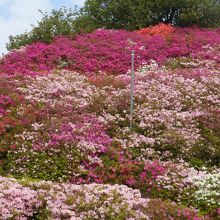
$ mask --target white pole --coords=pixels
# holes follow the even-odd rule
[[[132,130],[133,126],[133,118],[134,102],[134,60],[135,52],[136,51],[132,50],[131,57],[131,77],[130,92],[130,130]]]

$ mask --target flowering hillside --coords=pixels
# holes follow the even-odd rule
[[[130,52],[132,48],[137,52],[136,65],[137,69],[143,62],[148,62],[152,59],[162,64],[169,58],[174,58],[184,56],[203,59],[214,60],[218,62],[220,59],[218,51],[211,53],[208,48],[204,48],[204,46],[214,46],[219,45],[220,41],[219,35],[220,29],[216,30],[211,30],[195,28],[180,28],[172,29],[172,35],[166,38],[163,37],[167,30],[161,29],[161,25],[158,28],[152,27],[152,30],[148,29],[152,36],[144,35],[142,33],[147,33],[146,29],[131,33],[123,30],[98,30],[90,34],[80,35],[74,39],[62,37],[57,37],[52,44],[35,43],[17,51],[14,51],[5,56],[0,62],[0,73],[5,73],[10,74],[21,73],[27,75],[32,75],[45,73],[54,69],[66,69],[89,75],[102,71],[108,74],[112,74],[116,75],[126,73],[130,64]]]
[[[140,219],[166,220],[175,219],[187,220],[218,219],[220,214],[220,75],[220,30],[212,30],[193,28],[176,28],[167,35],[156,30],[157,26],[140,32],[132,32],[108,30],[98,30],[93,33],[79,36],[74,39],[59,37],[51,44],[35,43],[20,50],[11,52],[0,60],[0,219],[76,219],[105,219],[109,220]],[[135,97],[134,122],[132,132],[129,128],[130,120],[129,110],[130,106],[130,55],[133,48],[135,52]]]

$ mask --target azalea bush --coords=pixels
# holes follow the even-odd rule
[[[152,36],[157,35],[165,37],[167,37],[172,34],[175,29],[175,28],[170,25],[171,24],[165,25],[167,24],[160,23],[159,25],[151,26],[152,27],[143,28],[136,32],[136,33],[141,34],[147,36]]]
[[[136,50],[136,55],[135,68],[137,68],[144,62],[150,63],[151,58],[162,64],[169,58],[176,58],[186,56],[191,56],[198,59],[201,55],[203,60],[213,60],[219,62],[219,48],[212,50],[210,49],[220,44],[219,29],[212,30],[197,28],[174,28],[165,25],[161,25],[147,29],[151,37],[140,34],[140,31],[136,32],[130,32],[122,30],[105,30],[103,29],[97,30],[90,34],[84,34],[78,35],[74,40],[67,37],[57,37],[51,44],[47,44],[38,42],[15,51],[11,52],[1,59],[0,64],[0,74],[4,73],[11,74],[19,73],[31,75],[44,74],[49,72],[54,69],[68,69],[83,73],[87,75],[96,74],[101,71],[111,75],[125,74],[129,70],[130,62],[131,50]],[[167,39],[164,38],[168,31],[172,35]]]
[[[199,177],[195,177],[194,182],[194,184],[196,188],[196,190],[194,194],[195,201],[194,201],[198,207],[208,207],[212,209],[215,208],[219,208],[220,204],[219,199],[220,201],[219,189],[220,177],[219,172],[215,172],[217,173],[211,173],[205,176],[204,177],[204,178]]]
[[[177,216],[182,218],[180,219],[205,219],[203,218],[199,218],[195,210],[184,208],[179,208],[176,204],[143,198],[141,196],[139,190],[134,190],[124,185],[109,185],[97,184],[75,185],[66,183],[60,184],[56,184],[46,181],[34,182],[27,179],[23,179],[20,181],[10,178],[5,178],[1,177],[0,180],[1,197],[0,210],[0,217],[5,220],[10,218],[13,219],[26,219],[30,218],[37,219],[58,219],[62,218],[81,219],[126,219],[159,219],[162,215],[164,219],[169,219]],[[154,206],[156,202],[162,209],[166,209],[169,211],[158,213]]]
[[[51,45],[37,43],[26,47],[19,51],[12,52],[1,59],[0,72],[0,219],[9,219],[125,219],[217,219],[219,214],[219,169],[220,123],[219,30],[210,30],[194,28],[181,29],[176,27],[168,36],[147,36],[137,33],[122,31],[98,30],[91,34],[79,35],[74,40],[59,36]],[[130,130],[130,49],[136,50],[133,125]]]

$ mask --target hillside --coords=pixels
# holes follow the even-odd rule
[[[175,28],[163,24],[133,32],[100,29],[92,33],[79,35],[75,38],[57,37],[51,44],[35,43],[9,53],[0,59],[0,219],[114,219],[152,219],[158,220],[179,219],[184,220],[219,219],[220,211],[220,52],[220,29],[209,30],[195,27],[187,28]],[[135,50],[135,76],[133,129],[129,130],[130,120],[130,82],[131,50]]]

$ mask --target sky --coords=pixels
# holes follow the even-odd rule
[[[68,8],[73,8],[76,4],[79,8],[83,6],[85,0],[0,0],[0,56],[8,51],[6,49],[6,44],[10,35],[15,35],[24,33],[27,29],[27,31],[31,30],[31,24],[36,25],[37,21],[41,19],[42,15],[40,14],[39,9],[44,12],[49,12],[53,9],[58,9],[63,6],[65,6]]]

